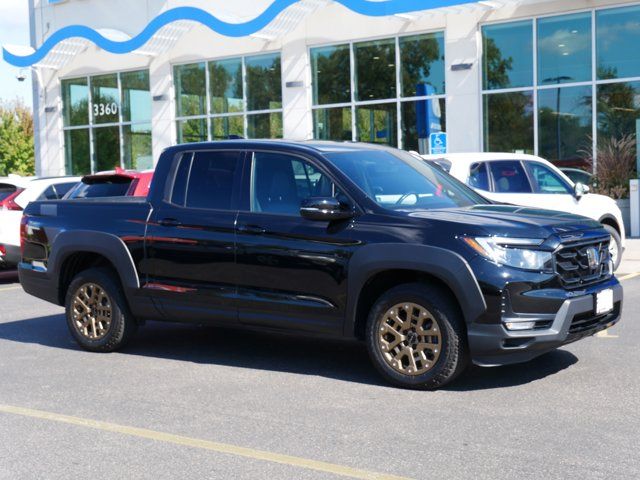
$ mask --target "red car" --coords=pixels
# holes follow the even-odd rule
[[[150,185],[153,177],[154,171],[150,170],[140,172],[118,168],[115,171],[103,172],[84,176],[79,184],[77,185],[65,195],[64,199],[89,198],[124,196],[146,197],[149,191]]]

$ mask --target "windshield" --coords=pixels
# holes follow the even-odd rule
[[[356,184],[365,194],[379,205],[386,208],[403,210],[410,209],[439,209],[461,207],[488,203],[484,198],[440,169],[401,151],[365,150],[349,152],[335,152],[326,154],[327,158]]]

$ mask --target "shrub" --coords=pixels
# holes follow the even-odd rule
[[[636,140],[635,135],[624,135],[618,138],[599,139],[597,150],[597,157],[595,178],[596,182],[595,193],[598,193],[609,196],[615,199],[627,198],[629,194],[629,180],[636,177]],[[590,154],[586,161],[593,167],[593,159]]]

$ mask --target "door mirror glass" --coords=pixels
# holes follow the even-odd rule
[[[351,207],[332,197],[310,197],[302,201],[300,211],[301,216],[309,220],[324,221],[331,221],[348,219],[353,217],[353,211]]]
[[[588,186],[579,182],[575,184],[574,189],[574,194],[577,199],[581,198],[584,195],[588,193],[590,189]]]

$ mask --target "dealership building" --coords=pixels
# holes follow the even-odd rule
[[[230,3],[219,0],[30,0],[31,46],[5,46],[4,59],[19,69],[33,69],[38,175],[75,174],[122,168],[151,169],[164,148],[179,143],[242,137],[251,138],[323,139],[372,142],[428,153],[436,137],[449,152],[500,151],[534,153],[564,165],[582,163],[612,138],[635,134],[640,116],[640,10],[640,2],[596,0],[473,0],[236,0]]]

